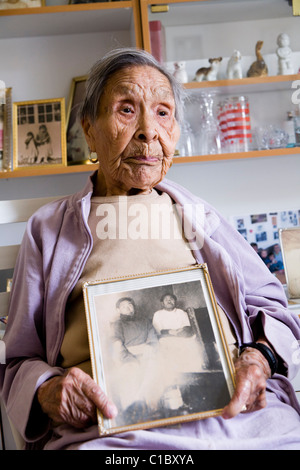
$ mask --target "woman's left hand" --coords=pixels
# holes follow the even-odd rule
[[[246,412],[255,411],[264,408],[266,405],[266,384],[267,380],[271,375],[270,367],[267,361],[264,357],[258,350],[248,347],[235,362],[236,378],[236,386],[235,391],[230,402],[224,409],[222,415],[223,419],[230,419],[242,412]]]

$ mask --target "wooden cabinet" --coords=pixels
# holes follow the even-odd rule
[[[154,8],[150,0],[141,0],[141,13],[144,44],[144,48],[151,52],[154,46],[152,40],[155,35],[149,26],[158,23],[160,27],[160,36],[163,59],[170,71],[175,70],[174,63],[184,61],[188,79],[185,86],[193,104],[199,92],[215,90],[217,100],[223,100],[229,96],[246,95],[249,99],[253,140],[251,151],[239,153],[224,153],[213,155],[194,155],[188,158],[180,157],[174,162],[221,160],[299,154],[300,147],[260,150],[255,139],[255,128],[270,125],[281,128],[288,112],[295,109],[295,103],[298,99],[293,86],[300,87],[298,71],[300,67],[299,17],[293,16],[293,10],[288,1],[276,0],[245,0],[241,1],[231,0],[169,1],[157,0]],[[288,75],[278,75],[277,38],[280,33],[287,33],[290,38],[290,44],[293,52],[292,57],[294,68],[293,73]],[[261,52],[268,67],[268,75],[260,77],[246,77],[251,64],[256,60],[255,47],[258,40],[264,41]],[[201,67],[209,67],[209,58],[222,58],[216,81],[195,82],[195,72]],[[241,61],[243,78],[227,80],[227,63],[236,49],[243,55]],[[197,117],[194,112],[190,122],[194,132],[197,132]]]
[[[20,101],[46,99],[64,97],[67,103],[73,78],[87,74],[93,63],[109,50],[116,47],[131,46],[142,47],[142,40],[138,0],[112,2],[57,5],[52,5],[39,8],[33,8],[10,10],[0,10],[0,75],[8,87],[12,87],[12,102]],[[0,177],[4,178],[75,172],[90,171],[89,165],[54,168],[45,168],[18,169],[18,171],[0,172]]]

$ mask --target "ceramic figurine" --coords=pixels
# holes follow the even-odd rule
[[[241,61],[242,57],[240,52],[238,50],[234,50],[234,51],[228,62],[227,67],[227,78],[230,79],[241,79],[242,77],[242,72]]]
[[[196,74],[195,75],[195,80],[199,82],[204,81],[202,80],[212,81],[217,79],[217,75],[219,70],[222,59],[222,57],[218,57],[220,58],[210,58],[208,62],[212,65],[209,67],[203,67],[197,70]]]
[[[174,63],[175,70],[173,74],[176,79],[181,83],[187,83],[188,81],[188,76],[185,67],[185,63],[184,61],[180,61]]]
[[[281,33],[277,38],[277,43],[278,47],[276,52],[278,59],[278,74],[283,75],[294,74],[294,70],[293,65],[291,59],[292,50],[289,46],[290,44],[290,40],[289,36],[285,33]]]
[[[253,62],[248,71],[247,74],[248,77],[255,77],[264,76],[268,75],[268,69],[266,64],[262,56],[261,51],[263,45],[263,41],[257,41],[255,49],[256,56],[257,60]]]

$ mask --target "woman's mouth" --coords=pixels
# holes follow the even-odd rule
[[[141,155],[133,155],[135,156],[130,156],[125,159],[125,161],[140,162],[138,163],[147,164],[155,163],[161,160],[161,157],[148,155],[147,156]]]

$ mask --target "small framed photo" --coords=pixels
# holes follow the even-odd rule
[[[291,227],[287,228],[279,229],[279,238],[280,242],[287,285],[288,294],[289,298],[294,299],[300,299],[300,231],[300,227]]]
[[[109,280],[88,282],[83,287],[92,365],[94,379],[114,402],[119,410],[115,419],[106,419],[98,412],[99,435],[107,435],[135,429],[143,429],[180,423],[218,415],[230,400],[234,389],[234,368],[222,328],[207,267],[205,263],[184,269]]]
[[[87,77],[88,76],[83,76],[79,77],[76,77],[72,79],[67,111],[66,125],[67,129],[67,161],[68,165],[90,163],[89,158],[90,153],[81,124],[78,114],[83,99]]]
[[[14,9],[31,8],[36,8],[41,7],[46,5],[45,0],[0,0],[0,10]]]
[[[13,159],[14,169],[26,168],[30,167],[61,166],[66,165],[66,146],[65,123],[65,102],[64,98],[18,102],[13,103],[13,129],[14,151]]]
[[[2,144],[0,150],[0,154],[2,149],[2,155],[0,161],[0,170],[4,171],[8,171],[11,169],[12,157],[11,153],[12,145],[12,88],[5,88],[5,104],[3,105],[2,116],[0,111],[0,126],[2,125]]]

